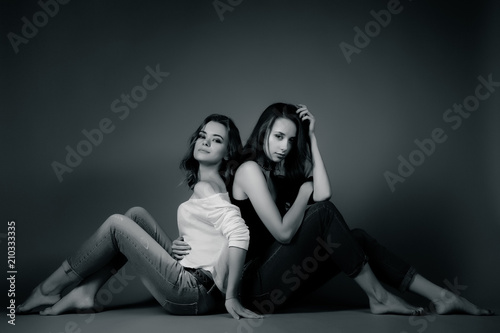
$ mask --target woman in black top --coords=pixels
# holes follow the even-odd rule
[[[350,230],[340,213],[330,201],[331,191],[328,176],[319,151],[315,133],[315,119],[306,106],[277,103],[268,107],[261,115],[243,151],[243,162],[236,172],[232,189],[233,204],[239,206],[243,217],[250,229],[251,239],[243,285],[248,300],[263,313],[270,313],[283,304],[292,296],[319,286],[341,271],[351,277],[367,293],[371,312],[376,314],[389,313],[415,315],[424,313],[424,309],[412,306],[386,290],[379,281],[404,291],[408,290],[428,298],[433,306],[431,310],[439,314],[461,312],[476,315],[488,315],[491,311],[480,308],[461,297],[432,283],[416,272],[414,268],[379,244],[363,230],[357,229]]]

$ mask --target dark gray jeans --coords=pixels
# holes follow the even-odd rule
[[[381,245],[363,230],[359,229],[350,230],[337,208],[329,201],[312,204],[307,210],[301,226],[292,240],[289,244],[282,244],[275,241],[262,256],[246,264],[242,286],[245,302],[250,307],[255,307],[261,312],[270,313],[294,296],[309,292],[319,287],[341,271],[350,277],[356,277],[367,261],[379,280],[403,291],[407,289],[416,272],[414,268]],[[259,242],[254,237],[253,242]]]

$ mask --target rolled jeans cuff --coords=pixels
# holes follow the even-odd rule
[[[73,279],[74,278],[79,282],[81,282],[83,279],[71,266],[68,261],[69,260],[65,260],[64,262],[63,260],[62,266],[64,271],[67,276]]]
[[[357,265],[351,273],[347,273],[346,271],[346,275],[350,278],[354,278],[357,277],[367,263],[369,263],[369,257],[366,255],[364,255],[361,263]]]
[[[400,285],[399,290],[403,292],[408,290],[409,286],[413,280],[416,274],[417,273],[415,268],[414,267],[410,267],[404,277]]]

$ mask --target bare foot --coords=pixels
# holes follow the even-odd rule
[[[369,297],[370,310],[374,314],[393,314],[416,315],[424,315],[425,313],[423,307],[415,307],[408,304],[404,301],[398,297],[386,291],[384,291],[383,295],[379,296],[378,299],[374,297]]]
[[[433,301],[435,307],[436,313],[441,314],[460,313],[464,313],[472,315],[492,315],[495,313],[490,310],[480,308],[470,302],[464,298],[457,295],[447,290],[443,294],[441,298]]]
[[[71,312],[80,312],[84,311],[95,310],[94,307],[95,303],[94,301],[95,295],[94,295],[86,290],[85,286],[78,286],[72,290],[52,306],[40,311],[40,315],[58,315],[62,313]]]
[[[39,284],[32,292],[26,301],[17,307],[17,313],[28,313],[32,310],[38,307],[43,306],[52,305],[58,302],[61,298],[60,294],[53,294],[55,295],[45,294],[42,290],[42,284]]]

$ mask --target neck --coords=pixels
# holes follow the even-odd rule
[[[200,164],[199,167],[198,173],[198,177],[199,181],[205,181],[220,178],[219,170],[220,164],[212,165],[208,165]]]
[[[275,169],[276,165],[277,164],[272,161],[265,156],[261,159],[261,162],[257,161],[261,168],[267,171],[272,171]]]

